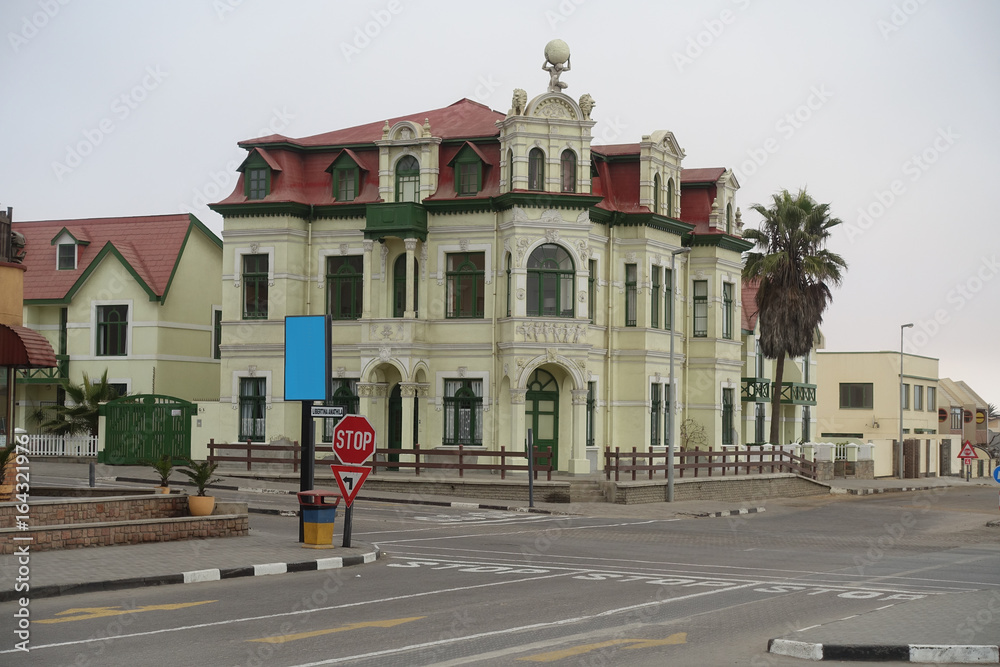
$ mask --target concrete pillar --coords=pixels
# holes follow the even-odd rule
[[[373,266],[372,257],[374,241],[367,239],[363,241],[364,254],[363,252],[363,274],[364,278],[363,285],[363,296],[362,319],[369,319],[373,316],[371,314],[372,296],[371,287],[373,282],[372,277]]]
[[[404,319],[414,319],[416,316],[415,307],[416,297],[415,292],[417,288],[414,278],[415,254],[417,239],[413,238],[404,239],[406,251],[406,278],[405,282],[406,288]]]
[[[591,470],[586,448],[586,408],[588,393],[587,389],[573,389],[572,394],[572,402],[573,436],[572,447],[568,464],[568,471],[572,474],[589,474]]]

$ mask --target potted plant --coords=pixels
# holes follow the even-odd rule
[[[211,514],[214,509],[215,500],[214,496],[206,496],[205,492],[208,485],[215,482],[221,481],[221,478],[212,478],[219,463],[207,461],[196,462],[188,457],[184,466],[179,468],[180,472],[189,477],[197,489],[197,496],[188,496],[189,508],[192,516],[206,516]]]
[[[16,444],[12,442],[0,450],[0,502],[12,501],[15,484],[15,474],[16,458],[14,455]]]
[[[153,468],[159,476],[160,484],[156,487],[157,493],[166,494],[170,493],[169,486],[169,479],[174,467],[172,458],[169,454],[165,454],[155,461],[147,460],[142,463]]]

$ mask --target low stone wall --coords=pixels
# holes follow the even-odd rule
[[[371,475],[365,481],[361,497],[366,494],[373,494],[379,491],[408,494],[410,498],[418,498],[422,495],[448,495],[466,498],[473,498],[487,502],[491,500],[516,501],[528,501],[528,488],[527,479],[486,481],[478,480],[464,480],[452,478],[443,479],[428,477],[425,481],[422,476],[396,481]],[[534,499],[539,502],[562,503],[570,503],[570,482],[535,481],[534,486]]]
[[[130,521],[189,516],[187,496],[171,494],[148,494],[141,496],[123,497],[119,496],[91,498],[57,499],[29,499],[31,526],[38,526],[117,521]],[[16,513],[17,503],[0,503],[0,528],[11,527]]]
[[[51,487],[32,484],[31,489],[31,499],[52,498],[91,498],[113,496],[130,496],[149,495],[151,492],[149,488],[119,487]],[[180,489],[173,489],[170,493],[180,493]]]
[[[753,502],[773,497],[793,497],[829,494],[829,487],[793,474],[783,473],[767,475],[751,475],[738,477],[689,479],[674,479],[674,501],[701,500],[714,500],[736,502]],[[636,504],[665,501],[667,488],[665,480],[637,482],[612,482],[614,502],[618,504]]]

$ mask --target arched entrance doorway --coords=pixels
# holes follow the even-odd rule
[[[397,383],[391,390],[388,402],[387,427],[387,447],[397,449],[402,448],[403,420],[403,401],[401,385]],[[413,404],[412,437],[411,442],[418,443],[418,399],[415,395],[412,399]],[[389,462],[399,462],[399,454],[390,454],[388,458]]]
[[[559,388],[555,378],[547,371],[540,369],[536,369],[526,383],[525,408],[525,417],[527,427],[532,429],[535,445],[541,449],[551,446],[552,454],[551,464],[556,465],[558,461]]]

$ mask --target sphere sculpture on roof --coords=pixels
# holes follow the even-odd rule
[[[559,78],[562,72],[570,70],[570,50],[568,45],[563,41],[559,39],[554,39],[547,44],[544,51],[546,61],[543,65],[542,69],[550,73],[550,77],[549,92],[560,92],[567,87],[566,83],[559,81]]]

